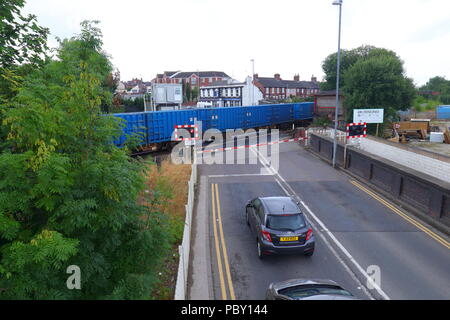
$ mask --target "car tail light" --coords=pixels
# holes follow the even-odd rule
[[[306,241],[307,241],[311,238],[313,231],[311,228],[309,228],[306,235]]]
[[[262,231],[262,235],[264,239],[265,240],[271,242],[272,242],[272,240],[269,232],[265,231],[262,230],[261,233]]]

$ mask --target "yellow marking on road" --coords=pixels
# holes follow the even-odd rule
[[[228,285],[230,293],[230,296],[231,300],[236,300],[235,295],[234,289],[232,281],[230,269],[229,264],[225,239],[223,231],[221,212],[220,199],[218,190],[218,186],[216,183],[215,188],[216,200],[218,217],[218,221],[220,234],[222,245],[223,254],[226,273],[228,280]]]
[[[216,215],[215,199],[214,184],[212,184],[211,187],[212,208],[213,218],[213,229],[214,233],[215,245],[218,268],[222,298],[223,300],[227,300],[227,296],[225,284],[223,271],[222,268],[222,263],[220,255],[219,239],[217,234]]]
[[[361,190],[365,192],[383,204],[394,212],[427,234],[435,240],[446,247],[448,249],[450,249],[450,243],[438,235],[421,224],[414,219],[410,217],[394,206],[370,190],[366,188],[357,182],[352,180],[349,181]]]

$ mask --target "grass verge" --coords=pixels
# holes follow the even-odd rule
[[[164,213],[168,217],[170,226],[170,235],[171,249],[163,260],[158,274],[159,280],[150,295],[150,299],[159,300],[170,300],[174,297],[179,261],[178,247],[181,243],[184,229],[185,213],[185,207],[188,197],[188,184],[191,174],[191,165],[176,165],[170,162],[170,160],[166,160],[161,163],[161,166],[149,165],[149,169],[147,173],[146,182],[148,189],[158,193],[154,198],[155,200],[151,205],[160,212]]]

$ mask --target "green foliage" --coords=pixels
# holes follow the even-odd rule
[[[189,102],[190,100],[191,102],[192,95],[192,91],[190,83],[185,83],[184,86],[184,100]]]
[[[124,105],[125,112],[139,112],[144,111],[144,99],[142,98],[137,98],[133,99],[123,99],[121,100],[123,105]],[[149,98],[146,99],[150,100]]]
[[[308,97],[291,96],[290,98],[284,100],[283,103],[293,103],[310,102],[314,102],[314,96]]]
[[[425,95],[426,98],[436,101],[437,98],[440,103],[438,104],[450,104],[450,80],[446,80],[446,78],[437,76],[432,78],[431,78],[426,84],[419,89],[422,91],[429,91],[438,92],[440,93],[438,97],[437,97],[430,95]]]
[[[199,92],[199,87],[195,86],[191,91],[191,97],[192,101],[194,101],[198,100]]]
[[[345,74],[348,69],[361,59],[366,59],[377,56],[382,55],[387,55],[391,56],[396,57],[396,54],[392,51],[385,49],[381,48],[377,48],[373,46],[361,46],[351,50],[341,50],[340,77],[340,87],[345,87],[346,83],[346,79]],[[322,64],[322,68],[325,74],[325,81],[320,84],[321,90],[336,90],[337,66],[337,52],[332,54],[331,54],[326,58]]]
[[[326,128],[326,127],[331,125],[331,120],[326,117],[316,117],[314,120],[312,125],[318,127],[322,127]]]
[[[1,127],[6,137],[0,155],[0,299],[140,299],[148,297],[157,278],[155,273],[170,244],[167,218],[155,208],[139,204],[138,199],[143,193],[145,164],[128,156],[127,148],[119,149],[110,142],[121,134],[120,122],[112,116],[102,115],[102,105],[110,103],[111,97],[109,90],[104,85],[104,80],[112,70],[107,54],[101,51],[101,32],[90,22],[83,22],[81,35],[61,41],[57,53],[57,59],[48,61],[42,68],[35,68],[25,77],[15,96],[0,106],[2,117]],[[75,264],[81,268],[82,290],[68,290],[66,268]]]
[[[385,119],[391,120],[396,116],[396,112],[400,110],[406,110],[410,107],[415,96],[415,89],[412,80],[404,76],[403,67],[403,62],[397,57],[389,54],[369,57],[366,59],[361,59],[357,62],[345,72],[344,76],[346,83],[344,87],[345,103],[348,120],[352,118],[354,108],[384,108]]]
[[[2,0],[0,3],[0,103],[4,102],[15,95],[22,81],[23,76],[27,74],[31,68],[35,68],[41,66],[45,61],[47,57],[47,37],[49,33],[49,29],[38,26],[35,15],[22,16],[20,12],[24,5],[25,0]],[[0,139],[2,137],[0,131]]]
[[[25,0],[1,0],[0,5],[0,70],[7,69],[11,69],[11,67],[23,64],[33,64],[35,65],[42,64],[45,58],[45,52],[47,49],[47,37],[49,33],[49,29],[37,26],[36,16],[32,15],[24,16],[19,12],[24,6]]]
[[[423,96],[418,95],[414,98],[413,103],[413,109],[418,112],[429,111],[434,111],[436,107],[440,105],[442,103],[438,100],[428,99]]]
[[[344,50],[342,54],[340,86],[345,97],[345,104],[347,121],[351,121],[353,116],[353,109],[358,108],[380,108],[384,109],[385,119],[389,121],[396,119],[396,112],[400,110],[406,110],[412,105],[415,94],[415,89],[412,80],[408,78],[404,75],[403,63],[395,52],[386,49],[369,46],[363,46],[352,50]],[[327,56],[323,64],[323,69],[326,74],[322,89],[336,89],[336,65],[337,53]]]
[[[189,84],[191,83],[186,83],[183,85],[184,97],[184,101],[190,102],[195,101],[198,99],[199,93],[199,88],[196,86],[193,87]]]

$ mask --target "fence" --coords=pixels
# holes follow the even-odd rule
[[[352,147],[345,149],[342,144],[337,144],[336,161],[337,165],[360,179],[370,183],[385,195],[395,202],[410,209],[410,211],[416,212],[428,222],[439,229],[447,231],[450,226],[450,185],[447,181],[443,181],[423,173],[393,162],[389,160]],[[318,133],[311,133],[309,142],[312,150],[326,159],[326,160],[331,161],[333,153],[333,140],[326,136],[319,135]]]
[[[174,300],[186,300],[187,285],[189,261],[192,218],[194,207],[194,201],[195,187],[197,183],[197,168],[195,161],[192,165],[191,177],[188,183],[188,199],[187,203],[185,207],[186,212],[185,219],[185,225],[184,229],[182,242],[178,249],[179,249],[179,263],[177,279]]]

